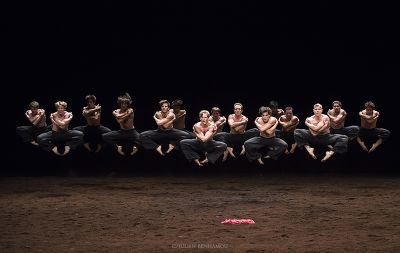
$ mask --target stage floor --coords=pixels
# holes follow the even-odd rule
[[[4,252],[400,252],[400,177],[391,175],[349,174],[270,174],[266,173],[238,174],[199,174],[189,175],[150,175],[67,177],[2,177],[0,185],[0,250]],[[223,220],[233,218],[249,218],[256,222],[252,225],[234,225],[220,224]]]

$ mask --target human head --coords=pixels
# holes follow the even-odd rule
[[[234,106],[234,114],[237,115],[241,115],[243,111],[243,105],[240,103],[235,103]]]
[[[205,110],[201,110],[199,113],[199,117],[201,122],[203,123],[207,123],[210,115],[209,111]]]
[[[96,96],[94,95],[87,95],[85,98],[86,103],[89,104],[90,101],[92,101],[94,105],[96,102]]]
[[[174,100],[171,104],[171,108],[178,108],[180,109],[183,104],[183,101],[179,99]]]
[[[127,93],[125,93],[125,94],[118,97],[117,102],[120,107],[129,107],[131,105],[132,101],[131,96]]]
[[[316,103],[315,105],[314,103],[313,110],[313,111],[316,116],[320,116],[322,114],[323,110],[323,108],[321,104],[320,103]]]
[[[169,111],[170,107],[170,105],[169,101],[168,101],[164,99],[165,100],[161,100],[159,101],[159,105],[160,107],[162,112],[166,112]]]
[[[285,109],[285,114],[286,118],[291,119],[293,116],[293,108],[291,106],[287,106]]]
[[[221,111],[219,107],[213,107],[211,110],[211,115],[214,117],[218,117],[220,115]]]

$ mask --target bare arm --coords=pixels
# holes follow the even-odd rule
[[[296,126],[299,124],[299,121],[298,117],[294,116],[293,117],[289,122],[288,121],[286,127],[288,128]]]
[[[284,117],[283,115],[279,117],[278,122],[285,128],[286,128],[289,122],[285,122],[283,121]]]
[[[332,122],[335,123],[340,123],[345,119],[346,115],[347,115],[345,111],[341,109],[340,113],[336,116],[333,115],[333,111],[334,110],[330,109],[327,114],[327,115]]]
[[[101,111],[101,107],[100,105],[96,105],[95,108],[89,109],[86,107],[83,108],[82,115],[86,118],[96,118],[98,117],[93,114],[96,113],[94,112]]]
[[[373,123],[378,117],[379,119],[379,112],[374,110],[372,115],[367,115],[365,112],[365,110],[359,112],[360,117],[365,120],[369,123]]]
[[[32,125],[37,126],[41,120],[42,120],[45,115],[45,111],[43,109],[39,109],[37,115],[33,116],[32,117],[28,110],[26,113],[26,116],[28,119],[32,124]]]
[[[311,123],[311,119],[309,118],[308,117],[305,121],[305,125],[311,129],[312,130],[316,132],[318,132],[318,131],[320,127],[316,126]]]
[[[268,125],[267,124],[263,124],[261,123],[262,121],[261,117],[257,117],[254,123],[255,123],[256,127],[261,131],[259,132],[263,132],[267,130],[268,129]]]
[[[181,110],[182,113],[177,115],[175,113],[175,118],[176,116],[175,121],[181,118],[186,115],[186,111],[185,110]],[[171,111],[173,112],[172,108]]]
[[[156,112],[153,117],[155,121],[158,126],[161,126],[171,121],[173,122],[175,119],[175,115],[174,113],[170,111],[167,116],[166,118],[161,118],[161,112]]]
[[[241,125],[246,124],[248,122],[248,118],[244,116],[242,120],[237,122],[234,121],[234,117],[233,115],[229,115],[228,119],[228,123],[230,126],[230,127],[234,128]]]
[[[50,118],[51,118],[52,123],[56,125],[62,129],[66,129],[69,124],[71,121],[73,117],[73,114],[67,111],[64,119],[60,119],[56,116],[55,115],[56,113],[51,114]]]
[[[210,117],[211,121],[215,123],[213,124],[215,124],[217,128],[222,125],[225,124],[226,120],[227,119],[223,116],[222,116],[216,121],[215,121],[211,118],[213,117]]]
[[[113,111],[113,115],[114,115],[118,123],[120,123],[120,124],[124,122],[129,116],[133,114],[133,110],[134,109],[130,108],[128,109],[124,112],[121,113],[118,109]]]
[[[329,117],[324,117],[322,121],[324,123],[322,123],[320,128],[319,128],[318,132],[322,132],[326,130],[326,129],[330,127],[330,124]],[[320,125],[320,123],[317,124]]]
[[[275,119],[277,118],[272,118],[271,122],[268,122],[266,125],[270,126],[269,127],[266,131],[267,134],[270,135],[274,132],[278,124],[278,120]]]
[[[198,128],[201,128],[196,125],[193,127],[194,132],[196,135],[196,136],[200,141],[205,142],[209,141],[213,136],[217,128],[216,127],[214,124],[211,124],[208,128],[206,132],[204,133]]]

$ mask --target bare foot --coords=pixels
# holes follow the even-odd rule
[[[39,144],[34,140],[33,139],[30,143],[35,146],[39,146]]]
[[[363,150],[369,152],[368,148],[366,147],[364,142],[358,137],[357,136],[357,141]]]
[[[258,158],[257,161],[260,165],[264,165],[264,163],[261,158]]]
[[[61,152],[60,154],[56,145],[54,148],[53,146],[52,152],[57,155],[60,156],[62,156]]]
[[[92,152],[92,148],[91,150],[90,145],[89,143],[84,143],[83,146],[90,152]]]
[[[166,150],[166,154],[170,153],[175,147],[174,145],[170,144],[169,143],[169,147],[167,151]]]
[[[233,148],[231,147],[227,147],[227,150],[230,155],[235,158],[235,156],[233,152]]]
[[[245,154],[245,147],[246,146],[242,145],[242,149],[240,153],[240,156]]]
[[[198,166],[202,166],[204,165],[200,163],[198,159],[195,159],[194,161]]]
[[[327,145],[327,146],[329,150],[333,150],[333,146],[331,145]]]
[[[375,143],[373,143],[369,151],[368,152],[368,153],[372,153],[379,145],[378,145]]]
[[[335,151],[326,151],[325,157],[320,161],[323,162],[324,162],[328,160],[329,158],[333,156],[334,152]]]
[[[293,154],[294,153],[297,146],[297,144],[293,144],[291,145],[290,154]]]
[[[65,149],[63,155],[65,155],[69,153],[70,151],[70,147],[69,146],[65,146]]]
[[[165,155],[162,151],[162,146],[161,145],[157,147],[156,150],[161,156],[165,156]]]
[[[120,155],[124,156],[125,154],[122,150],[122,146],[117,146],[117,151]]]
[[[370,151],[368,149],[365,145],[363,141],[362,143],[360,143],[361,148],[365,151],[368,152]]]
[[[204,160],[200,161],[201,164],[205,164],[208,163],[208,159],[207,156]]]
[[[306,149],[309,154],[313,159],[317,159],[317,158],[314,153],[314,148],[308,147],[310,146],[305,146]]]
[[[138,148],[135,146],[133,146],[132,151],[130,153],[131,156],[138,152]]]
[[[95,153],[98,153],[101,149],[102,148],[101,144],[97,144],[97,149],[96,147]]]
[[[228,155],[228,151],[226,150],[225,149],[222,160],[224,163],[227,159]]]

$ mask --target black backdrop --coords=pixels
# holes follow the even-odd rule
[[[73,127],[85,123],[80,113],[86,94],[95,94],[103,108],[103,124],[114,129],[118,127],[110,112],[116,108],[116,97],[128,91],[133,97],[133,106],[136,112],[135,125],[139,132],[154,128],[152,117],[160,99],[183,99],[188,112],[187,123],[189,127],[197,121],[199,110],[219,106],[225,116],[231,113],[233,102],[243,102],[246,114],[252,122],[257,115],[258,107],[274,99],[279,101],[281,107],[292,105],[303,124],[305,117],[311,115],[313,103],[321,102],[327,110],[333,100],[340,99],[348,113],[347,124],[359,124],[358,113],[368,99],[374,101],[381,114],[378,125],[390,129],[393,135],[373,159],[378,160],[372,166],[395,168],[397,161],[395,157],[397,100],[392,87],[398,83],[398,58],[399,54],[397,33],[398,17],[394,12],[395,7],[380,3],[357,5],[344,4],[331,1],[302,2],[223,1],[209,5],[198,1],[140,1],[136,3],[122,4],[109,1],[96,1],[91,3],[73,2],[30,2],[16,6],[7,5],[5,20],[7,47],[5,61],[7,66],[5,70],[6,83],[12,92],[5,94],[7,113],[7,131],[6,138],[9,148],[5,156],[13,162],[13,170],[32,167],[31,161],[39,157],[44,166],[51,166],[55,158],[41,154],[29,146],[23,145],[15,134],[15,127],[27,123],[24,113],[30,100],[38,100],[48,113],[54,111],[53,103],[58,100],[68,101],[68,110],[74,113]],[[71,159],[74,166],[87,166],[82,155]],[[359,160],[372,159],[358,153],[354,155],[354,166]],[[370,163],[366,162],[361,165],[368,167]]]

